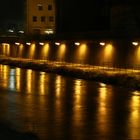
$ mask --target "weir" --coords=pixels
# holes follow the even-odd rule
[[[17,58],[19,59],[22,58],[37,59],[54,61],[65,62],[73,63],[86,64],[101,66],[129,68],[135,68],[139,69],[140,63],[140,47],[139,42],[135,42],[123,40],[60,40],[58,41],[43,41],[41,42],[37,41],[17,42],[7,43],[6,41],[0,43],[0,55],[2,55]]]

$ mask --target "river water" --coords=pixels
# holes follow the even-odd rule
[[[134,91],[121,87],[117,87],[98,82],[90,81],[68,77],[65,77],[60,75],[30,70],[30,69],[11,68],[11,67],[4,65],[0,65],[0,122],[8,122],[12,128],[22,132],[32,132],[36,134],[41,140],[116,140],[126,140],[131,139],[136,140],[140,140],[140,94],[138,91]]]

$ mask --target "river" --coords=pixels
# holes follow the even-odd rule
[[[36,71],[29,69],[23,69],[11,67],[4,65],[0,65],[0,122],[8,122],[13,129],[23,132],[31,132],[38,136],[42,140],[116,140],[126,140],[131,139],[136,140],[140,140],[140,92],[131,90],[126,88],[109,85],[93,81],[87,81],[85,80],[48,73]]]

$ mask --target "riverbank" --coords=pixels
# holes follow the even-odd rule
[[[121,86],[137,90],[140,90],[140,70],[124,69],[110,67],[96,66],[82,64],[68,63],[64,62],[60,62],[44,60],[39,60],[20,58],[14,58],[2,56],[0,56],[0,64],[8,65],[21,68],[30,69],[47,72],[51,72],[63,75],[70,76],[83,79],[89,80],[93,80],[99,82]]]

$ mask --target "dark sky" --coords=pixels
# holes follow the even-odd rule
[[[69,31],[86,31],[101,30],[109,28],[109,5],[114,3],[118,4],[119,2],[120,4],[129,3],[127,2],[131,0],[56,0],[58,5],[58,10],[57,12],[58,16],[57,20],[58,22],[58,26],[59,30],[71,32]],[[24,4],[25,0],[1,0],[0,9],[0,25],[1,27],[4,22],[5,21],[14,20],[14,21],[23,19],[23,14]],[[139,1],[137,0],[132,0],[135,1]]]
[[[14,29],[18,28],[19,30],[23,29],[23,27],[22,20],[23,22],[24,5],[23,7],[24,0],[1,0],[0,9],[0,31],[2,32],[8,30],[8,28],[16,28]]]
[[[62,19],[60,21],[62,30],[70,32],[73,30],[76,31],[87,31],[87,32],[98,29],[108,28],[109,24],[106,22],[109,22],[108,18],[109,12],[108,6],[109,4],[109,0],[72,0],[66,1],[67,0],[62,0],[60,1],[62,2],[57,5],[61,5],[57,8],[60,9],[61,13],[59,17]],[[86,3],[84,2],[86,1]]]
[[[0,20],[11,19],[20,19],[23,11],[23,4],[24,0],[1,0],[0,9]]]

